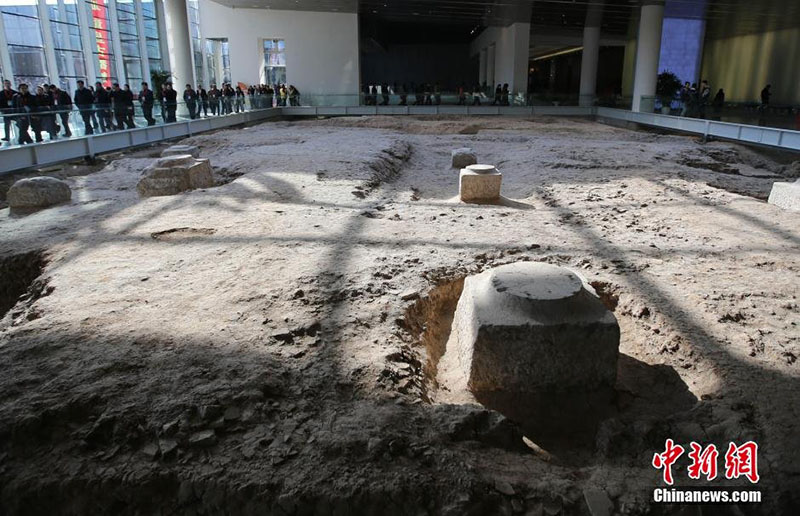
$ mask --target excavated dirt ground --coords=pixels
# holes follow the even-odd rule
[[[73,189],[73,202],[20,218],[0,210],[0,280],[5,314],[0,325],[0,514],[591,514],[586,499],[608,499],[621,514],[796,514],[800,503],[800,288],[800,227],[797,216],[764,202],[773,181],[797,172],[796,156],[776,156],[731,144],[621,129],[577,119],[369,117],[274,123],[189,138],[214,165],[221,186],[170,197],[138,199],[134,184],[158,148],[124,154],[85,175],[63,174]],[[538,260],[570,267],[583,273],[618,317],[621,329],[619,376],[613,402],[586,432],[581,414],[555,412],[552,418],[524,412],[525,407],[496,407],[511,419],[482,406],[445,403],[435,373],[464,276],[517,260]],[[760,481],[689,481],[685,455],[675,468],[676,486],[738,486],[761,489],[764,503],[708,508],[651,504],[652,490],[664,484],[651,462],[668,437],[687,447],[691,440],[726,450],[729,442],[757,441]],[[497,165],[504,174],[504,205],[467,205],[457,202],[457,171],[449,167],[451,148],[473,146],[482,161]]]

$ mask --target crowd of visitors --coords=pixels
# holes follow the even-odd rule
[[[370,106],[385,106],[390,104],[391,95],[398,97],[398,106],[409,106],[409,95],[413,99],[410,105],[442,105],[442,89],[438,83],[434,84],[426,83],[416,84],[411,81],[410,85],[405,83],[399,85],[395,83],[391,85],[387,83],[368,85],[364,85],[362,89],[364,104]],[[491,85],[476,85],[471,89],[462,83],[455,92],[458,99],[457,105],[480,105],[484,102],[494,105],[511,106],[509,84],[498,84],[494,91],[492,97]]]
[[[136,127],[135,115],[137,102],[147,126],[155,125],[154,108],[158,104],[163,123],[177,122],[178,103],[178,93],[171,82],[165,82],[158,92],[152,90],[147,82],[142,82],[138,94],[134,93],[128,84],[105,86],[100,82],[96,82],[93,88],[81,80],[76,81],[77,87],[72,96],[54,84],[38,86],[33,92],[24,82],[13,89],[10,81],[5,80],[0,98],[0,113],[3,117],[3,142],[10,142],[12,122],[17,125],[18,141],[20,145],[44,141],[43,134],[49,135],[50,140],[58,139],[62,130],[65,138],[73,135],[69,121],[71,112],[76,108],[81,119],[86,135]],[[188,117],[192,119],[243,112],[246,108],[245,96],[249,96],[251,109],[260,109],[278,106],[300,106],[300,93],[293,85],[258,85],[243,89],[242,85],[233,86],[227,82],[219,88],[214,84],[207,90],[200,84],[196,88],[187,83],[182,95]]]

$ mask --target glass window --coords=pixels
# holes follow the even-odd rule
[[[35,86],[49,82],[49,75],[46,63],[43,45],[43,39],[36,0],[15,0],[13,5],[0,5],[6,32],[7,47],[10,57],[12,69],[9,74],[13,76],[12,82],[17,84],[24,82]]]
[[[219,39],[206,39],[206,66],[209,76],[209,84],[214,84],[219,85],[231,82],[228,48],[228,41],[226,37]]]
[[[192,40],[192,44],[195,72],[195,83],[203,83],[203,68],[204,60],[200,26],[199,4],[198,0],[187,0],[190,35]]]
[[[154,0],[142,0],[142,10],[143,16],[144,34],[146,41],[148,62],[151,70],[163,70],[158,21]]]
[[[285,45],[285,41],[281,39],[268,39],[264,41],[264,59],[265,81],[269,84],[286,84],[286,68]]]

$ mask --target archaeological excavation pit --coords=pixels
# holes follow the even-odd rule
[[[42,252],[38,251],[29,252],[0,258],[0,320],[19,302],[31,302],[42,295],[47,290],[46,283],[42,281],[37,281],[48,261]]]
[[[660,418],[692,406],[696,401],[675,372],[662,366],[652,366],[619,352],[620,330],[614,311],[619,303],[618,288],[603,281],[590,281],[568,268],[540,262],[523,261],[486,269],[480,274],[439,279],[434,287],[406,310],[403,326],[417,339],[415,349],[422,359],[423,397],[429,404],[475,404],[500,413],[518,425],[528,447],[566,463],[585,463],[607,450],[606,435],[620,421],[631,421],[657,414]]]
[[[289,119],[201,134],[172,143],[194,147],[212,166],[213,185],[169,195],[140,196],[136,186],[166,146],[117,154],[101,167],[63,176],[72,191],[71,201],[19,218],[0,210],[2,257],[15,257],[0,277],[10,309],[0,321],[0,514],[16,515],[72,513],[269,514],[552,514],[585,516],[600,505],[633,516],[679,511],[652,505],[652,489],[663,481],[651,461],[669,438],[682,445],[759,442],[760,488],[771,498],[745,515],[784,514],[794,499],[792,460],[798,423],[789,409],[798,403],[798,227],[791,213],[762,200],[785,164],[766,153],[756,158],[740,146],[610,127],[585,118],[420,116],[416,115]],[[535,341],[534,322],[524,319],[482,325],[461,343],[483,353],[483,368],[462,367],[465,388],[455,388],[447,374],[461,311],[503,307],[500,316],[535,318],[550,305],[589,300],[598,317],[588,318],[564,361],[540,342],[526,355],[503,344]],[[464,148],[503,172],[501,202],[461,202],[452,150]],[[586,281],[564,276],[565,295],[542,303],[490,273],[515,264],[543,264],[571,271]],[[739,175],[680,163],[687,156],[701,156],[720,150]],[[678,487],[687,486],[685,454],[674,471]],[[618,326],[618,349],[609,338],[613,318]],[[493,288],[483,305],[475,290]],[[472,309],[458,301],[472,290]],[[479,348],[489,336],[498,347]]]

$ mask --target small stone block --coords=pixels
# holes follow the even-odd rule
[[[783,182],[775,182],[772,187],[770,195],[768,199],[769,203],[790,211],[800,211],[800,178],[793,183]]]
[[[189,145],[174,145],[164,150],[161,155],[162,157],[166,157],[178,155],[190,155],[195,158],[199,158],[200,154],[200,150],[197,146]]]
[[[452,167],[457,168],[464,168],[470,165],[477,163],[477,158],[475,153],[469,148],[460,148],[454,150],[451,152],[452,162]]]

